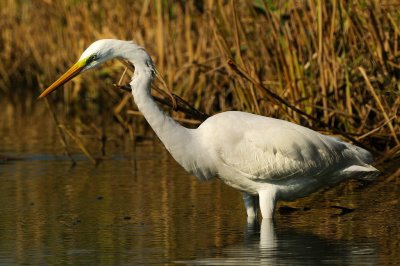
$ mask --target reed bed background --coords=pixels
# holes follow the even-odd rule
[[[260,0],[226,1],[219,0],[185,1],[148,0],[142,1],[105,1],[42,0],[26,1],[2,0],[0,6],[0,96],[16,104],[22,104],[30,110],[36,110],[35,98],[41,91],[76,61],[82,51],[93,41],[102,38],[132,39],[146,48],[152,56],[161,75],[155,86],[174,93],[203,113],[211,115],[225,110],[242,110],[288,120],[330,134],[334,134],[362,145],[375,153],[381,162],[399,157],[400,150],[399,133],[400,79],[400,7],[398,1],[346,1],[342,0],[322,1],[264,1]],[[137,126],[144,120],[138,115],[130,94],[116,89],[112,84],[126,84],[130,75],[123,75],[124,65],[116,61],[97,71],[78,78],[50,97],[51,107],[68,106],[67,114],[60,118],[65,136],[84,149],[87,132],[98,135],[103,144],[114,133],[113,139],[127,134],[132,140],[147,133]],[[174,117],[190,125],[196,125],[202,117],[171,111]],[[108,133],[107,128],[116,126],[119,130]],[[168,99],[163,93],[157,92],[158,97]]]

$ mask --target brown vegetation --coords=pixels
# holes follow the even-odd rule
[[[342,0],[324,1],[270,1],[266,0],[230,1],[214,0],[194,1],[186,5],[184,1],[169,2],[160,0],[150,1],[67,1],[49,0],[21,1],[8,0],[0,2],[0,94],[12,99],[22,99],[29,104],[33,102],[40,90],[41,84],[49,84],[71,65],[88,44],[97,39],[104,38],[132,39],[146,47],[153,58],[164,82],[157,82],[156,86],[169,90],[206,114],[235,109],[281,118],[358,142],[379,155],[381,160],[398,157],[400,150],[399,134],[400,76],[400,9],[397,1],[346,1]],[[128,77],[119,78],[123,70],[120,64],[111,63],[99,71],[74,80],[64,91],[53,94],[51,99],[71,106],[70,112],[84,117],[89,110],[101,115],[111,112],[123,129],[133,133],[133,121],[138,121],[130,96],[115,89],[111,84],[128,82]],[[174,116],[184,122],[194,123],[188,115],[176,112]]]

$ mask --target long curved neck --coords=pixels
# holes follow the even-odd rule
[[[143,48],[138,46],[132,42],[113,40],[109,58],[117,57],[123,58],[131,62],[135,67],[135,72],[131,82],[132,92],[135,102],[142,113],[150,125],[168,150],[177,162],[181,164],[186,170],[202,179],[207,179],[212,178],[215,174],[215,170],[209,162],[207,155],[203,149],[198,135],[193,130],[183,127],[164,112],[158,106],[151,95],[151,84],[155,74],[155,70],[154,65],[150,57]]]
[[[190,136],[189,129],[182,126],[165,113],[155,102],[151,94],[151,84],[155,74],[155,69],[151,57],[146,53],[144,49],[131,42],[123,42],[127,44],[117,50],[122,54],[116,55],[126,59],[132,63],[135,67],[135,72],[131,82],[132,92],[135,102],[147,121],[168,150],[179,163],[184,164],[183,160],[187,160],[182,157],[188,156],[185,151],[188,148],[187,145],[190,141]]]
[[[134,100],[136,104],[152,128],[168,150],[172,153],[185,142],[185,137],[188,137],[188,129],[182,126],[173,119],[158,106],[151,95],[151,85],[154,73],[154,68],[150,65],[143,66],[135,65],[135,73],[131,83]]]

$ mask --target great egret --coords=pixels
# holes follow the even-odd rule
[[[144,49],[131,41],[106,39],[96,41],[85,50],[77,62],[64,74],[42,93],[39,98],[44,97],[82,72],[96,67],[111,58],[120,58],[130,61],[135,67],[134,75],[130,83],[134,99],[139,109],[175,160],[190,173],[203,180],[207,180],[217,176],[228,185],[241,191],[248,217],[256,218],[259,206],[263,218],[273,218],[276,200],[291,200],[305,196],[323,187],[332,185],[349,178],[366,179],[374,177],[380,172],[369,164],[373,162],[371,154],[363,149],[332,137],[326,136],[305,127],[285,121],[244,112],[232,111],[220,113],[209,118],[196,129],[189,129],[182,126],[161,110],[154,101],[150,93],[152,81],[155,75],[155,69],[152,59]]]

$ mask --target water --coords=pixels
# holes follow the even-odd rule
[[[398,180],[386,183],[382,181],[365,186],[353,181],[293,203],[281,203],[280,207],[289,205],[303,210],[278,213],[274,223],[247,224],[244,210],[239,193],[220,182],[200,182],[186,173],[169,155],[157,141],[140,143],[129,153],[123,147],[109,148],[109,156],[94,167],[78,150],[73,152],[78,164],[73,168],[68,158],[62,155],[56,133],[49,122],[38,123],[11,112],[7,117],[0,117],[0,133],[3,137],[0,153],[19,160],[3,161],[0,165],[0,260],[0,265],[20,264],[37,265],[138,265],[142,264],[169,265],[272,265],[276,264],[301,265],[361,265],[400,264],[399,205],[400,186]],[[331,205],[343,206],[354,210],[344,215]]]

